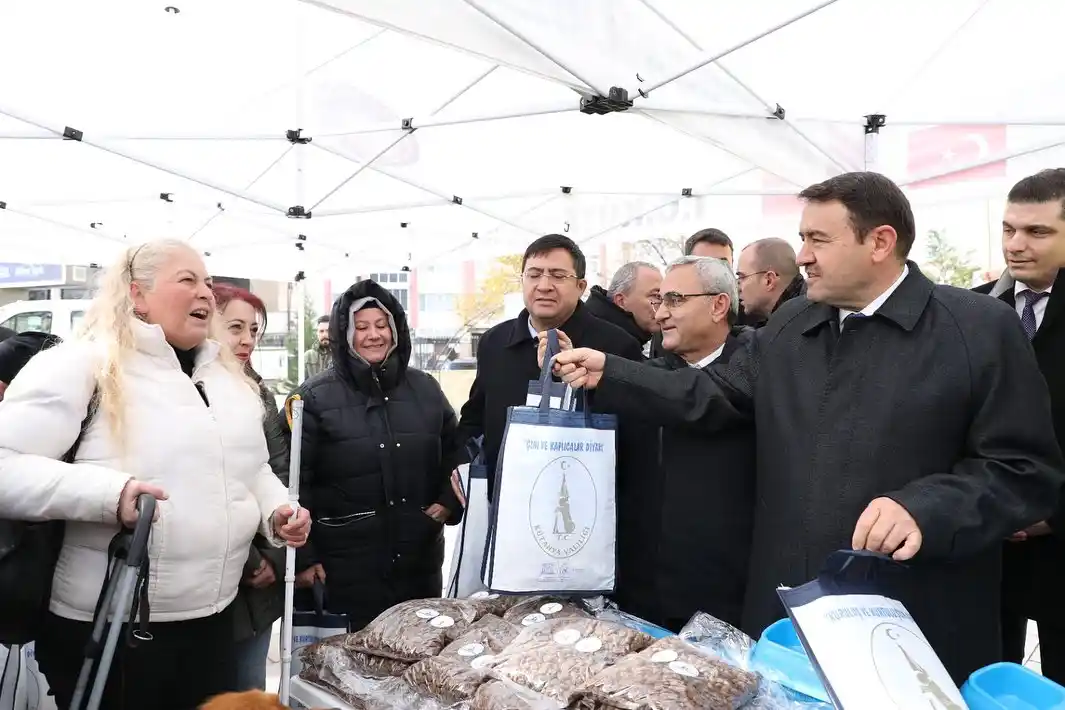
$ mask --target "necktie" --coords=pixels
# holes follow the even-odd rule
[[[1037,330],[1037,323],[1034,308],[1035,304],[1048,295],[1046,292],[1035,292],[1029,289],[1022,292],[1025,300],[1021,316],[1021,324],[1029,340],[1033,339]]]

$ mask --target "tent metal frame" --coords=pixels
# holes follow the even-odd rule
[[[592,92],[603,98],[619,87],[600,87],[486,7],[481,0],[463,0],[466,6],[558,67],[578,84],[530,72],[573,91],[573,99],[514,109],[438,115],[503,65],[496,63],[479,72],[431,113],[394,122],[355,126],[339,132],[302,136],[302,128],[270,134],[153,133],[118,136],[89,135],[69,126],[49,122],[0,103],[0,113],[33,127],[41,132],[0,132],[0,140],[65,140],[78,142],[236,198],[236,204],[217,202],[208,218],[187,237],[190,242],[217,218],[242,220],[277,233],[299,248],[350,254],[340,246],[330,243],[325,230],[308,241],[299,228],[260,224],[257,218],[278,213],[291,217],[331,217],[448,205],[464,208],[495,221],[495,226],[462,243],[486,237],[506,227],[536,236],[542,233],[523,220],[549,203],[589,196],[638,196],[666,198],[662,202],[579,240],[585,243],[689,197],[794,194],[794,189],[731,190],[721,186],[739,176],[726,177],[699,191],[686,188],[647,192],[595,191],[568,186],[497,195],[463,196],[438,186],[425,184],[377,164],[379,160],[417,130],[580,111],[582,99]],[[885,117],[821,118],[794,117],[755,91],[721,61],[733,53],[837,2],[825,0],[724,49],[708,50],[647,0],[638,1],[700,54],[697,59],[649,82],[641,79],[630,91],[631,105],[624,109],[727,153],[798,188],[802,187],[734,148],[669,121],[669,113],[689,113],[735,119],[776,120],[839,170],[854,169],[815,140],[800,124],[806,120],[864,127],[865,146],[864,169],[875,170],[878,164],[877,148]],[[146,141],[288,141],[283,153],[243,188],[228,185],[140,154],[128,144]],[[762,107],[762,111],[729,107],[674,105],[651,96],[653,92],[709,65],[714,65]],[[319,209],[367,169],[434,196],[430,199],[385,205]],[[304,160],[312,147],[355,164],[355,170],[306,208]],[[295,206],[286,206],[253,193],[253,186],[294,150],[296,162]],[[126,243],[128,238],[56,220],[38,213],[38,207],[156,199],[133,197],[107,200],[1,205],[8,212],[111,241]],[[1004,121],[982,121],[905,116],[891,119],[890,126],[979,126],[984,125],[1065,126],[1063,117]],[[1064,139],[1004,152],[899,183],[904,187],[1064,145]],[[392,132],[398,135],[368,158],[357,158],[329,143],[327,139]],[[487,202],[539,197],[547,198],[517,215],[504,215]],[[353,13],[347,13],[381,28],[337,57],[358,48],[389,30],[416,37],[422,35]],[[325,64],[306,72],[293,86],[299,107],[299,125],[305,123],[305,78]],[[474,51],[422,37],[483,59]],[[178,200],[176,208],[207,205]],[[159,197],[174,203],[173,193],[162,193]],[[300,342],[300,368],[302,373],[304,343]],[[225,241],[211,247],[226,250]],[[303,0],[310,5],[323,5],[315,0]],[[266,210],[252,211],[249,204]]]

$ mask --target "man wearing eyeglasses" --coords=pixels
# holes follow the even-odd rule
[[[751,243],[742,250],[738,259],[737,270],[741,303],[748,318],[747,323],[755,328],[764,326],[771,314],[788,301],[806,293],[806,283],[797,266],[795,251],[787,241],[779,238],[766,238]]]
[[[506,425],[507,407],[527,404],[529,382],[539,378],[540,368],[537,362],[538,333],[557,328],[564,330],[576,346],[590,347],[631,360],[642,360],[641,346],[632,336],[616,326],[592,315],[580,300],[586,288],[586,259],[579,246],[566,236],[551,234],[539,238],[528,246],[522,259],[521,284],[525,307],[517,317],[494,326],[481,337],[477,355],[477,373],[467,401],[461,410],[459,441],[464,442],[483,435],[484,459],[489,466],[488,487],[490,499],[493,494],[494,470]],[[622,452],[619,456],[619,465],[624,465]]]
[[[678,633],[696,612],[703,611],[732,624],[739,626],[747,575],[754,508],[755,476],[754,426],[743,422],[709,435],[689,427],[672,425],[635,427],[631,421],[629,435],[638,438],[647,452],[647,463],[634,480],[629,481],[630,497],[619,504],[619,540],[617,601],[622,609]],[[661,329],[664,355],[647,363],[658,370],[706,369],[716,362],[726,362],[753,333],[752,329],[734,326],[738,313],[737,280],[728,263],[717,258],[686,256],[668,265],[656,306],[656,320]],[[628,528],[635,521],[640,521],[639,535]],[[692,545],[697,547],[697,564],[693,564]],[[545,338],[541,338],[540,358],[546,349]],[[564,350],[570,347],[562,336]]]
[[[1002,539],[1055,513],[1065,467],[1053,430],[1048,389],[1015,310],[1000,301],[930,281],[908,257],[916,234],[913,211],[903,190],[881,174],[863,172],[840,175],[804,189],[799,262],[807,272],[808,296],[787,302],[726,364],[715,363],[707,373],[691,369],[666,372],[581,349],[560,353],[555,369],[573,386],[597,387],[596,407],[613,402],[617,411],[658,423],[717,431],[736,422],[755,422],[757,435],[757,493],[749,577],[744,606],[744,630],[755,635],[785,615],[777,594],[778,585],[799,585],[817,576],[829,554],[846,547],[888,555],[907,565],[894,576],[893,595],[905,605],[959,686],[973,671],[1002,659],[1000,592]]]

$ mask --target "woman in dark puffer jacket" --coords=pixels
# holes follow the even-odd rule
[[[236,688],[240,690],[265,689],[267,656],[274,622],[283,615],[284,591],[285,549],[272,547],[262,536],[256,536],[250,549],[243,580],[233,605],[235,630],[237,678]],[[245,289],[223,283],[213,285],[217,305],[216,316],[221,319],[227,338],[225,342],[247,369],[248,374],[259,383],[264,406],[264,431],[268,447],[270,465],[276,475],[287,484],[288,437],[276,418],[278,408],[274,396],[251,366],[251,356],[266,325],[266,309],[261,299]]]
[[[324,581],[328,611],[348,615],[352,630],[359,629],[388,607],[410,599],[442,595],[443,525],[460,523],[463,511],[450,482],[459,452],[456,415],[435,378],[408,366],[412,342],[403,307],[392,294],[371,280],[356,283],[335,302],[329,324],[334,367],[310,378],[297,390],[304,402],[300,490],[300,504],[310,510],[314,523],[306,554],[297,555],[297,587]]]

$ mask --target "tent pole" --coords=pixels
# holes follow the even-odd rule
[[[306,300],[307,296],[305,271],[301,270],[295,276],[295,289],[297,296],[297,367],[298,385],[303,383],[306,377]],[[294,188],[296,205],[304,205],[306,196],[305,166],[307,143],[300,140],[295,146],[295,181]],[[306,100],[305,73],[301,73],[295,83],[293,96],[297,128],[297,132],[302,131],[306,118]],[[297,60],[297,70],[302,69],[306,46],[306,28],[304,8],[295,7],[296,19],[295,25]],[[298,269],[306,267],[305,246],[297,241],[298,253]],[[282,678],[281,704],[288,704],[288,678]]]
[[[648,84],[638,84],[629,92],[630,96],[642,95],[645,99],[653,91],[708,65],[718,61],[726,56],[735,52],[832,4],[838,0],[822,0],[819,4],[767,29],[724,50],[706,53],[692,64],[669,75],[665,78]]]
[[[205,229],[216,219],[224,214],[226,208],[221,202],[217,202],[215,207],[215,211],[197,228],[185,239],[190,242]],[[285,151],[250,182],[245,186],[245,190],[249,190],[263,177],[282,161],[295,146],[295,144],[291,144]]]
[[[776,109],[763,111],[754,111],[738,110],[727,107],[720,107],[701,105],[687,105],[675,103],[657,103],[653,98],[641,102],[639,106],[640,110],[648,110],[666,113],[689,113],[717,117],[763,121],[774,117]],[[844,118],[803,115],[793,116],[789,113],[789,120],[794,120],[817,123],[860,126],[864,124],[864,118]]]
[[[1010,119],[997,120],[975,119],[968,120],[960,117],[952,117],[939,120],[933,117],[928,119],[909,118],[898,120],[892,119],[892,126],[919,127],[962,127],[1017,126],[1032,126],[1036,127],[1049,126],[1065,126],[1065,120],[1059,115],[1052,117],[1020,120]]]
[[[215,134],[176,133],[172,134],[139,134],[107,136],[99,136],[96,140],[107,142],[130,141],[275,141],[283,141],[285,136],[277,134]],[[22,132],[0,133],[0,139],[23,140],[34,140],[38,139],[59,140],[66,138],[62,135],[48,129],[45,133]]]
[[[796,182],[766,167],[750,157],[741,154],[732,148],[723,145],[707,137],[673,124],[661,117],[646,113],[639,109],[634,110],[644,116],[684,135],[712,146],[717,149],[729,154],[750,165],[786,183],[798,186]]]
[[[576,79],[600,96],[606,96],[608,92],[590,81],[540,45],[534,42],[518,30],[492,12],[483,7],[479,0],[463,0],[469,6],[511,35],[531,48]]]
[[[901,187],[910,187],[929,180],[945,177],[973,169],[1048,150],[1065,145],[1065,139],[1059,139],[1016,150],[1009,151],[992,156],[972,161],[944,170],[922,175],[898,184]]]
[[[791,121],[786,118],[784,112],[778,104],[772,104],[767,101],[727,68],[723,62],[718,61],[717,65],[729,78],[765,108],[765,113],[759,118],[776,117],[811,147],[825,158],[845,172],[848,168],[841,163],[819,144],[808,136]],[[653,14],[682,37],[695,49],[700,52],[706,51],[691,35],[687,33],[647,0],[639,1]],[[640,107],[646,110],[650,107],[643,103]]]
[[[435,118],[431,115],[424,118],[408,118],[410,128],[424,128],[450,126],[553,114],[575,112],[579,110],[579,101],[558,102],[526,108],[503,111],[475,113],[450,117]],[[392,122],[371,124],[339,132],[315,134],[317,138],[328,138],[406,130],[408,125]],[[463,93],[474,85],[472,84],[463,88]]]
[[[703,193],[697,193],[687,190],[682,190],[679,194],[675,193],[672,199],[629,217],[595,233],[588,237],[578,240],[578,244],[583,244],[612,231],[634,220],[642,218],[678,203],[683,199],[695,196],[702,196]],[[753,169],[749,168],[715,182],[708,186],[706,190],[711,190],[718,185],[724,184],[750,173]]]
[[[62,222],[39,214],[34,211],[11,205],[5,202],[0,202],[0,214],[7,213],[18,215],[55,226],[98,238],[119,243],[125,246],[129,245],[129,239],[108,233],[97,228],[87,228]]]
[[[325,217],[350,215],[439,206],[443,203],[450,203],[451,199],[437,198],[435,199],[401,203],[394,203],[383,205],[315,211],[314,215],[315,219]],[[539,190],[476,196],[467,197],[473,201],[497,201],[538,197],[557,194],[557,188]]]
[[[878,172],[878,156],[880,133],[880,129],[886,125],[886,117],[881,114],[871,114],[866,117],[866,123],[864,129],[864,171]]]
[[[434,116],[443,110],[478,84],[500,67],[496,64],[482,72],[471,81],[466,84],[459,90],[443,102],[428,115]],[[423,124],[418,123],[419,127],[424,127]]]
[[[241,190],[221,185],[206,178],[198,177],[145,158],[139,157],[129,151],[87,138],[81,131],[68,127],[59,128],[1,105],[0,113],[64,138],[91,146],[98,149],[204,186],[260,205],[285,214],[288,209],[280,205],[252,196]]]
[[[406,139],[417,129],[413,126],[405,126],[403,134],[398,137],[362,164],[347,178],[331,190],[308,210],[312,212],[320,205],[341,189],[364,170],[372,165],[399,143]],[[499,65],[494,65],[481,73],[471,81],[462,86],[459,90],[449,97],[435,110],[429,115],[432,116],[442,110],[462,96],[495,70]],[[303,204],[301,200],[298,204]]]
[[[436,195],[446,201],[473,211],[522,231],[539,236],[539,232],[524,226],[512,222],[509,218],[496,214],[481,207],[467,204],[461,196],[449,194],[443,191],[422,184],[404,176],[399,175],[379,166],[371,166],[372,170],[386,176],[428,193]],[[312,142],[311,146],[358,164],[360,161],[338,149],[318,142]]]
[[[351,174],[327,193],[308,209],[312,212],[319,206],[339,191],[362,172],[373,165],[373,163],[383,156],[398,144],[412,135],[413,131],[407,131],[384,147],[363,163]]]

